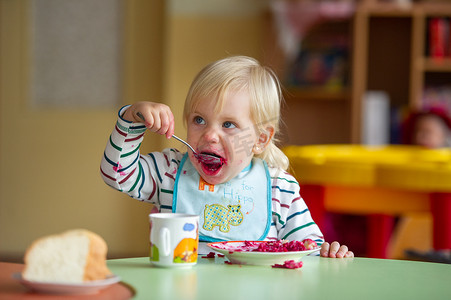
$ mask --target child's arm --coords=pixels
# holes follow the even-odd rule
[[[348,250],[347,245],[341,245],[337,242],[329,243],[325,242],[321,232],[319,228],[313,220],[307,206],[302,198],[300,194],[300,189],[299,185],[294,177],[287,173],[280,172],[273,176],[273,185],[272,189],[273,195],[273,212],[276,216],[275,221],[278,227],[278,239],[297,240],[301,241],[308,238],[313,240],[321,246],[320,255],[324,257],[342,258],[345,257],[354,257],[353,252]]]
[[[143,115],[149,116],[152,112],[146,111],[145,108],[152,107],[152,103],[149,105],[142,103],[135,105],[123,107],[119,112],[118,120],[105,149],[101,164],[101,175],[105,183],[118,190],[126,193],[134,198],[150,202],[151,203],[165,205],[162,202],[160,190],[170,190],[173,186],[172,173],[177,169],[177,165],[183,155],[174,149],[147,155],[141,155],[139,150],[144,134],[147,130],[146,126],[142,122],[136,124],[137,120],[131,121],[133,114],[129,110],[133,112],[140,112],[143,107]],[[157,108],[161,108],[166,109],[164,105],[156,105]],[[166,132],[170,131],[173,126],[169,125],[169,129]],[[155,116],[156,123],[160,121]]]
[[[320,246],[324,241],[323,234],[312,218],[307,206],[300,195],[300,188],[298,183],[294,177],[285,172],[271,170],[272,184],[272,202],[273,218],[277,231],[277,237],[269,237],[280,239],[301,241],[305,239],[312,239]]]

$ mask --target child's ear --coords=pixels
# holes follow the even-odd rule
[[[264,150],[273,137],[274,135],[275,129],[271,126],[269,126],[260,132],[259,137],[253,148],[253,153],[256,155],[261,154]]]

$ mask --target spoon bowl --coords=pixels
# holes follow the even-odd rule
[[[224,159],[213,155],[205,154],[196,152],[192,146],[188,143],[182,139],[176,136],[177,135],[172,135],[173,138],[181,142],[187,146],[193,153],[196,158],[201,162],[207,164],[219,164],[224,163]]]

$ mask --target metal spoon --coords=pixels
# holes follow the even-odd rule
[[[176,136],[177,135],[172,135],[172,137],[186,145],[193,153],[196,158],[201,162],[205,163],[206,164],[222,164],[226,161],[222,158],[207,154],[199,153],[196,152],[192,146],[182,139]],[[139,112],[135,114],[145,122],[145,119],[143,115]]]
[[[196,158],[200,161],[206,164],[222,164],[224,161],[224,159],[222,158],[207,154],[199,153],[198,153],[194,150],[192,146],[182,139],[176,136],[177,135],[172,135],[172,137],[186,145],[193,153]]]

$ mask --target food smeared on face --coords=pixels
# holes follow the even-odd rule
[[[227,164],[227,160],[224,158],[216,154],[212,153],[203,152],[199,155],[195,155],[198,161],[201,165],[204,172],[209,175],[215,175],[221,169],[223,165]]]

